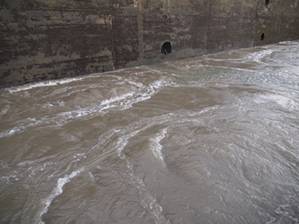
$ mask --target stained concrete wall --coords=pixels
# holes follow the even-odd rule
[[[0,0],[0,87],[21,84],[29,82],[64,77],[68,77],[112,70],[128,66],[176,58],[196,55],[228,49],[253,46],[286,40],[299,39],[299,0],[271,0],[266,7],[266,0],[121,0]],[[161,54],[160,48],[164,41],[171,41],[173,48],[173,53],[166,56]],[[264,41],[260,40],[263,32],[264,36]]]

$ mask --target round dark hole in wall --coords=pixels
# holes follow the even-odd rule
[[[270,3],[270,0],[265,0],[265,4],[267,7]]]
[[[172,46],[170,42],[168,40],[166,43],[165,41],[161,47],[161,53],[165,55],[172,53]]]
[[[265,34],[263,32],[260,37],[260,39],[262,42],[265,38]]]

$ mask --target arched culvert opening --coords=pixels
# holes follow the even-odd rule
[[[265,38],[265,34],[263,32],[260,37],[260,39],[262,42]]]
[[[270,4],[270,0],[265,0],[265,5],[266,7]]]
[[[167,41],[166,42],[165,41],[161,47],[161,53],[165,55],[172,53],[172,47],[171,42]]]

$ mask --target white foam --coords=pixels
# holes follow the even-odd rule
[[[124,150],[128,143],[131,138],[135,136],[142,131],[149,127],[145,125],[146,126],[141,126],[142,128],[136,130],[122,136],[119,139],[116,146],[118,155],[122,160],[126,162],[126,165],[128,169],[128,174],[129,180],[132,184],[138,191],[141,204],[143,208],[149,212],[152,216],[156,224],[170,224],[170,221],[164,216],[163,211],[163,207],[159,204],[157,200],[148,190],[143,180],[134,174],[133,166],[128,159],[124,152]],[[167,130],[165,127],[156,137],[154,141],[159,143],[162,139],[166,138]],[[121,131],[116,131],[119,132]]]
[[[140,88],[144,87],[144,85],[140,82],[136,82],[129,80],[125,80],[126,82],[133,86]]]
[[[117,147],[116,145],[118,156],[122,159],[126,158],[125,157],[123,153],[124,150],[128,143],[129,139],[134,137],[135,136],[140,132],[145,129],[145,128],[145,127],[138,130],[132,132],[132,133],[125,135],[120,138],[119,139],[117,143]]]
[[[82,118],[88,116],[92,114],[109,112],[110,109],[116,108],[120,111],[129,109],[130,108],[137,103],[145,101],[149,99],[154,95],[162,88],[168,86],[175,85],[171,82],[166,80],[157,80],[146,86],[144,86],[136,91],[129,92],[119,96],[114,97],[104,100],[97,105],[79,109],[77,110],[65,112],[60,113],[52,117],[44,117],[40,120],[36,120],[33,122],[25,124],[21,126],[14,127],[6,131],[0,132],[0,138],[8,137],[13,135],[24,131],[28,128],[33,127],[40,125],[46,124],[57,125],[63,125],[74,119]]]
[[[287,97],[279,95],[273,94],[267,94],[265,95],[261,95],[255,99],[255,102],[258,103],[263,103],[274,102],[284,108],[289,109],[296,109],[296,107],[297,103],[293,100]]]
[[[146,186],[143,180],[134,174],[133,165],[126,158],[126,162],[129,173],[129,180],[138,191],[140,200],[142,207],[150,213],[154,219],[155,224],[170,224],[170,221],[164,216],[163,211],[163,207],[159,204],[158,200],[154,197],[146,187]]]
[[[119,96],[113,97],[109,99],[102,101],[100,105],[102,107],[101,110],[109,109],[109,108],[113,106],[113,104],[127,99],[133,96],[134,96],[134,92],[130,92]]]
[[[85,169],[80,169],[75,171],[74,171],[70,174],[58,179],[55,187],[51,193],[42,203],[42,208],[39,214],[39,221],[36,223],[43,224],[45,223],[42,220],[42,216],[47,213],[50,206],[54,200],[56,198],[63,193],[63,189],[66,184],[70,182],[70,181],[81,173]]]
[[[220,69],[233,70],[240,71],[249,72],[253,72],[255,71],[251,69],[241,68],[236,67],[232,66],[228,66],[212,65],[205,64],[207,65],[198,65],[198,67],[202,67],[215,68]]]
[[[165,163],[163,153],[162,151],[163,147],[161,144],[161,141],[166,137],[168,129],[166,128],[164,129],[163,129],[152,138],[150,140],[150,147],[154,156],[159,160],[165,165]]]
[[[74,160],[71,162],[75,163],[79,162],[83,159],[86,159],[87,157],[88,156],[84,153],[78,153],[73,156]]]
[[[11,92],[9,93],[14,93],[22,91],[24,91],[36,88],[47,87],[61,85],[69,83],[76,81],[79,81],[83,79],[82,77],[77,77],[79,78],[73,78],[57,80],[47,81],[30,84],[17,87],[7,88],[7,91]]]
[[[36,126],[42,123],[43,123],[43,119],[39,120],[33,119],[25,119],[27,120],[27,124],[23,124],[9,129],[4,131],[0,132],[0,138],[9,137],[19,133],[21,133],[27,129],[28,128]],[[29,124],[28,122],[29,120]]]
[[[247,56],[247,60],[248,59],[252,61],[258,62],[260,63],[262,59],[266,57],[267,56],[271,55],[273,52],[273,50],[269,49],[265,49],[267,50],[264,50],[252,53]]]
[[[297,45],[298,42],[296,41],[282,41],[277,44],[282,44],[293,45]]]
[[[13,128],[12,128],[2,132],[0,132],[0,138],[8,137],[13,135],[17,133],[19,133],[24,129],[21,127],[15,127]]]
[[[1,176],[0,179],[0,183],[4,182],[6,184],[10,184],[14,182],[19,180],[18,176],[15,174],[7,176]]]

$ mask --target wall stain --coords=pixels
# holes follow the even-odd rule
[[[1,0],[0,5],[0,88],[35,81],[74,76],[106,71],[135,65],[198,55],[230,49],[273,43],[285,40],[299,39],[299,0],[282,0],[270,1],[266,6],[265,1],[253,0],[244,1],[238,0],[84,0]],[[172,46],[172,53],[166,55],[161,53],[161,46],[166,42],[170,42]],[[261,37],[264,33],[263,41]]]

